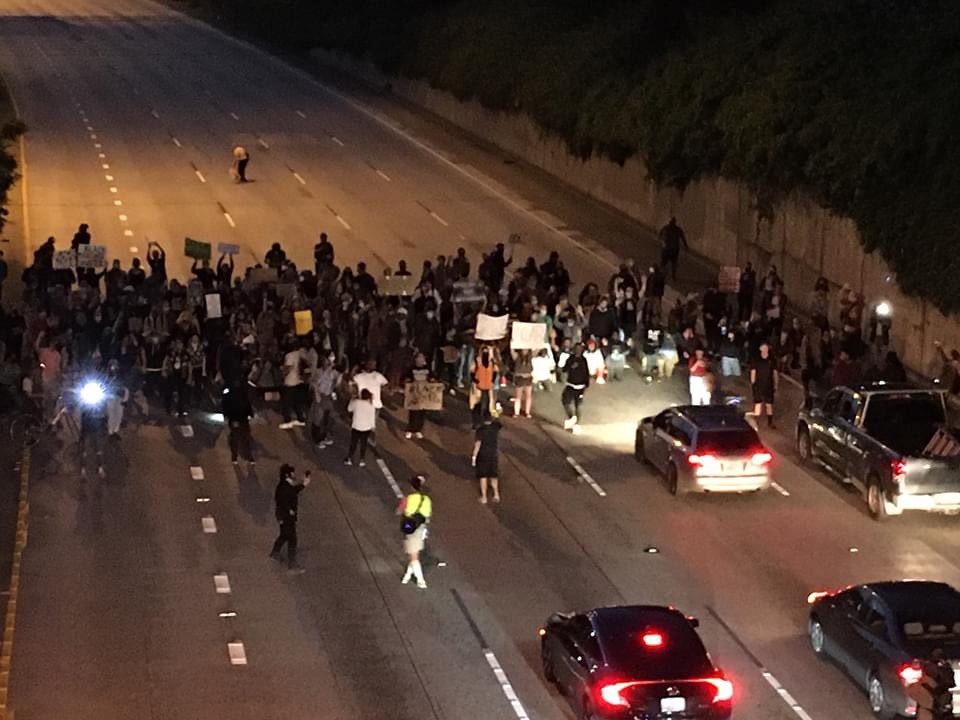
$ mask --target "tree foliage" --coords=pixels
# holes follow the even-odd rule
[[[25,130],[23,123],[18,121],[13,121],[0,126],[0,232],[4,228],[8,214],[7,204],[9,191],[18,178],[17,167],[17,161],[10,147]]]

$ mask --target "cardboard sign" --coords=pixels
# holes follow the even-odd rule
[[[185,238],[184,253],[186,257],[192,258],[198,260],[210,260],[212,249],[210,243],[195,240],[188,237]]]
[[[458,281],[453,284],[452,302],[456,303],[477,302],[482,302],[486,297],[486,287],[482,282],[462,281]]]
[[[484,341],[498,340],[506,337],[509,318],[507,315],[496,317],[480,313],[477,318],[477,322],[474,339]]]
[[[513,322],[511,330],[511,348],[516,350],[521,349],[539,350],[547,345],[547,326],[543,323],[535,322],[531,323],[523,322]]]
[[[720,266],[718,274],[718,288],[721,293],[737,293],[739,289],[739,283],[741,272],[741,268],[737,266]]]
[[[194,279],[187,282],[187,296],[188,304],[192,306],[200,306],[204,301],[204,289],[202,283],[198,280]]]
[[[379,291],[382,296],[411,296],[415,291],[418,285],[418,281],[413,275],[408,276],[392,276],[381,280],[379,284]]]
[[[97,268],[106,267],[106,247],[101,245],[81,244],[77,250],[77,254],[76,267]]]
[[[263,284],[274,283],[278,281],[278,275],[276,270],[262,267],[256,268],[251,269],[244,282],[245,288],[249,289],[257,287]]]
[[[278,283],[276,287],[277,296],[283,300],[291,300],[296,296],[297,288],[296,284],[290,283]]]
[[[72,269],[76,268],[76,253],[72,250],[56,251],[53,258],[53,266],[54,270]]]
[[[424,381],[406,382],[404,396],[404,408],[408,410],[442,410],[444,393],[444,383]]]
[[[310,334],[313,329],[313,318],[311,310],[300,310],[294,312],[295,328],[295,332],[297,336],[302,336]]]
[[[206,315],[207,319],[216,319],[222,317],[221,298],[220,293],[210,293],[205,295]]]
[[[222,243],[218,243],[217,249],[219,254],[224,255],[236,255],[240,253],[240,246],[236,244],[224,243],[220,242]]]

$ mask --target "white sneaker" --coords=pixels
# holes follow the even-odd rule
[[[408,574],[405,574],[402,579],[401,583],[404,585],[408,584],[410,581],[412,576]]]
[[[421,432],[417,432],[416,431],[415,436],[417,439],[423,439],[424,437],[423,433]]]
[[[564,429],[569,430],[576,425],[577,419],[576,417],[572,417],[564,420]]]
[[[292,422],[294,426],[303,427],[307,424],[303,421],[299,420],[297,420],[292,421]]]
[[[364,460],[360,460],[362,461],[359,461],[358,466],[362,468],[365,467],[366,467],[366,463]]]
[[[287,421],[289,422],[283,422],[278,425],[279,429],[291,429],[294,427],[294,423],[291,421]]]
[[[327,446],[332,446],[334,443],[335,442],[331,439],[328,439],[323,443]]]
[[[581,425],[577,424],[572,427],[572,433],[576,435],[582,434],[582,430]]]
[[[405,439],[407,439],[408,440],[413,438],[413,433],[411,432],[405,432]]]
[[[425,581],[423,580],[418,580],[417,583],[417,587],[420,589],[427,589],[427,585]]]

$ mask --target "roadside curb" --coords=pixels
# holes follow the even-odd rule
[[[16,614],[20,580],[22,555],[27,544],[28,534],[29,504],[28,500],[31,452],[29,448],[23,447],[19,465],[20,477],[20,487],[16,520],[16,529],[8,597],[4,615],[4,624],[0,649],[0,720],[13,720],[13,711],[8,709],[10,676],[14,643]]]

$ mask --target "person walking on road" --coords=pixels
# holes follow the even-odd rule
[[[287,346],[283,362],[283,384],[281,388],[281,406],[283,422],[279,424],[280,429],[291,429],[295,427],[305,425],[304,402],[306,387],[303,376],[306,369],[306,363],[302,348],[292,342]]]
[[[237,183],[247,183],[246,171],[250,158],[248,151],[241,145],[237,145],[233,150],[233,163],[231,167],[231,173]]]
[[[682,244],[685,249],[689,249],[685,233],[678,224],[675,217],[671,217],[669,221],[660,231],[659,236],[662,244],[661,259],[660,265],[665,274],[668,264],[671,268],[673,281],[677,279],[677,265]]]
[[[229,443],[232,464],[237,465],[241,456],[250,466],[254,465],[250,419],[255,415],[250,401],[246,383],[240,381],[230,385],[223,390],[222,405],[223,414],[229,429]]]
[[[565,374],[566,382],[561,398],[567,417],[564,423],[564,429],[579,435],[582,416],[582,403],[584,394],[590,382],[590,374],[587,362],[583,355],[584,347],[582,343],[577,343],[572,355],[563,358],[564,362],[561,367]]]
[[[502,423],[490,417],[486,417],[482,425],[476,432],[476,437],[472,457],[472,464],[475,469],[476,476],[480,483],[480,503],[486,505],[488,501],[488,484],[492,494],[493,503],[500,503],[498,472],[498,438]]]
[[[404,536],[404,551],[408,559],[407,567],[401,583],[406,585],[412,579],[416,580],[418,589],[427,589],[420,560],[420,554],[424,548],[427,535],[427,527],[432,517],[432,501],[426,489],[427,479],[425,475],[415,475],[410,481],[414,491],[402,498],[395,513],[402,516],[401,529]]]
[[[279,533],[269,556],[279,561],[282,557],[281,552],[285,545],[287,549],[287,563],[290,571],[302,573],[303,569],[297,564],[296,557],[298,541],[297,530],[299,495],[311,482],[311,474],[309,470],[304,473],[302,481],[297,482],[294,467],[288,464],[283,464],[280,469],[278,485],[275,490],[275,512],[279,527]]]
[[[311,435],[315,446],[319,449],[333,444],[333,440],[328,437],[330,428],[331,415],[336,397],[336,388],[340,380],[340,374],[333,365],[330,356],[322,358],[320,367],[316,372],[311,374],[310,381],[311,403],[309,413],[311,428]]]
[[[754,403],[753,415],[758,419],[765,412],[769,428],[774,428],[774,403],[775,395],[779,381],[779,375],[775,360],[771,357],[769,344],[765,342],[759,346],[759,354],[752,362],[750,372],[750,379],[753,393]]]
[[[434,381],[433,374],[428,366],[426,356],[421,352],[417,352],[414,361],[414,366],[407,375],[405,379],[407,383],[425,383]],[[423,429],[428,411],[421,409],[410,409],[408,413],[408,424],[405,436],[407,440],[414,438],[423,439]]]
[[[349,450],[343,464],[349,466],[353,465],[353,459],[359,448],[358,463],[359,467],[365,467],[365,456],[369,437],[376,427],[376,410],[374,406],[372,393],[368,389],[364,388],[358,397],[351,400],[347,410],[352,414],[351,435]]]

